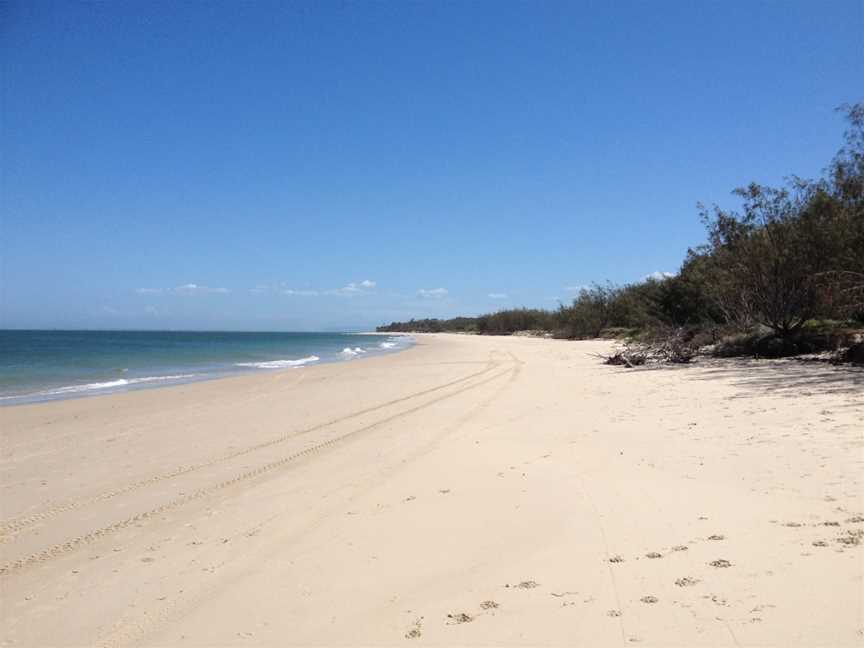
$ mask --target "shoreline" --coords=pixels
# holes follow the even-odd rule
[[[105,376],[102,382],[85,383],[57,386],[26,393],[0,395],[0,408],[12,407],[86,398],[108,396],[114,394],[155,389],[161,389],[242,376],[300,369],[315,366],[366,359],[398,353],[412,347],[413,341],[396,349],[394,344],[385,347],[383,342],[378,348],[354,349],[344,348],[339,356],[326,356],[319,350],[323,357],[316,355],[314,349],[307,352],[313,355],[290,359],[279,358],[255,362],[230,362],[218,370],[208,365],[187,365],[165,368],[163,375],[147,376],[126,376],[127,368],[114,376]],[[371,336],[384,338],[399,337],[413,339],[412,335],[394,335],[375,333],[339,333],[347,337],[358,336]]]
[[[794,363],[731,363],[637,371],[601,365],[593,356],[611,343],[435,334],[416,336],[416,344],[402,352],[346,362],[79,399],[0,409],[0,493],[0,628],[6,645],[194,646],[369,645],[679,645],[854,646],[860,644],[864,535],[864,443],[859,428],[864,411],[860,374]]]

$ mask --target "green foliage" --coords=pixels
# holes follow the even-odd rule
[[[555,318],[553,313],[545,310],[520,308],[504,310],[475,317],[459,317],[445,320],[433,319],[411,320],[407,322],[394,322],[389,325],[376,327],[378,332],[413,332],[422,333],[455,332],[474,333],[490,335],[509,335],[518,331],[535,330],[547,331],[554,328]]]
[[[437,318],[416,320],[412,319],[406,322],[393,322],[388,325],[383,325],[376,328],[376,332],[403,332],[426,333],[453,332],[476,332],[476,322],[477,318],[465,317],[458,317],[454,318],[442,320]]]
[[[476,329],[479,334],[502,335],[508,335],[518,331],[539,330],[551,330],[555,325],[555,315],[547,310],[522,308],[503,310],[476,318]]]

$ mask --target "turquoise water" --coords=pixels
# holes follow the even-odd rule
[[[400,350],[413,343],[410,338],[384,335],[365,335],[338,333],[278,333],[131,331],[38,331],[0,330],[0,404],[5,405],[86,396],[175,384],[224,376],[302,367],[325,362],[352,360]]]

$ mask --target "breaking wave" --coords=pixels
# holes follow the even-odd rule
[[[65,395],[110,389],[141,384],[185,380],[197,376],[197,374],[179,374],[177,375],[155,376],[138,378],[134,378],[67,386],[21,395],[15,395],[1,396],[0,400],[19,399],[23,396],[30,397],[45,397]]]
[[[302,366],[320,360],[318,356],[313,355],[295,360],[278,360],[259,362],[235,363],[235,366],[244,367],[249,367],[265,369],[278,369]]]

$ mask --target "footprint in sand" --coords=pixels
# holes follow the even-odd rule
[[[613,563],[620,563],[624,562],[624,559],[619,554],[608,559],[608,562]]]
[[[451,620],[446,623],[450,625],[466,623],[471,623],[475,618],[463,612],[454,614],[448,614],[447,618]]]
[[[495,609],[499,607],[498,603],[492,600],[487,600],[480,603],[480,609],[486,610]]]
[[[664,556],[660,553],[656,552],[650,552],[646,554],[645,553],[645,557],[651,559],[658,559],[663,557]]]
[[[699,579],[695,579],[690,577],[685,577],[676,579],[675,584],[680,587],[694,586],[700,582]]]
[[[836,542],[849,546],[858,546],[861,542],[861,538],[864,537],[864,530],[857,529],[859,530],[847,530],[846,535],[836,538]]]
[[[671,548],[671,550],[675,552],[686,551],[690,548],[684,545],[676,545]]]
[[[618,617],[622,616],[622,612],[618,610],[612,609],[607,612],[607,616],[614,617]]]
[[[413,626],[408,632],[404,635],[406,639],[412,639],[419,638],[422,634],[422,621],[424,617],[421,617],[414,621]]]
[[[716,559],[718,560],[710,561],[709,565],[716,568],[727,568],[733,564],[727,560],[723,559]]]
[[[725,540],[725,536],[721,534],[715,534],[707,537],[708,540],[715,541],[720,541]]]
[[[653,604],[658,602],[658,598],[650,595],[640,598],[641,603],[642,602],[648,604]]]

